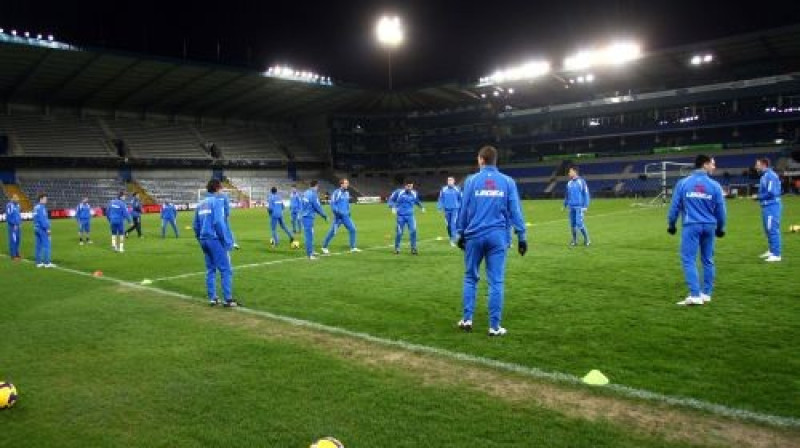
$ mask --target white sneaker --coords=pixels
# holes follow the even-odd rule
[[[49,263],[44,265],[45,268],[53,268],[58,267],[53,263]]]
[[[472,321],[470,320],[465,320],[461,319],[457,324],[460,329],[466,332],[471,332],[472,330]]]
[[[490,328],[488,331],[488,336],[494,337],[495,336],[503,336],[508,333],[506,329],[502,327],[499,327],[495,329]]]
[[[771,255],[764,260],[767,262],[780,262],[782,259],[782,257],[780,256]]]
[[[36,264],[36,267],[39,268],[44,268],[45,266],[45,264],[41,263]]]
[[[759,257],[763,259],[773,256],[773,254],[769,250],[767,251],[759,256]]]
[[[80,246],[83,246],[84,244],[83,240],[82,242],[81,240],[79,243]]]
[[[117,251],[121,253],[125,252],[124,251],[124,248],[121,248]]]
[[[362,252],[362,250],[358,248],[351,248],[350,251],[352,253],[357,253]]]
[[[451,241],[450,244],[451,247],[456,247],[456,243]]]
[[[314,260],[319,260],[319,257],[316,255],[312,254],[312,255],[308,257],[308,259],[313,261]]]
[[[330,253],[328,249],[323,247],[322,250],[321,248],[323,254],[328,255]]]
[[[688,306],[703,305],[704,301],[703,301],[702,297],[698,296],[699,297],[688,296],[687,298],[682,301],[676,303],[676,305],[683,306]]]
[[[710,302],[711,300],[711,296],[707,294],[703,293],[700,294],[700,300],[701,298],[704,304]]]

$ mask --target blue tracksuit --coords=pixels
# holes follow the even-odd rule
[[[89,233],[92,214],[92,209],[91,205],[87,203],[81,202],[76,207],[76,212],[75,217],[78,223],[80,233]]]
[[[106,210],[106,215],[111,227],[111,233],[115,236],[120,236],[125,234],[124,223],[126,221],[131,222],[131,216],[128,210],[127,205],[122,199],[115,199],[110,201]]]
[[[165,203],[162,207],[160,216],[162,220],[162,227],[161,232],[162,238],[165,238],[168,223],[172,228],[174,232],[175,237],[178,238],[179,234],[177,227],[176,221],[177,215],[177,210],[174,204],[170,203]]]
[[[356,229],[351,219],[350,212],[350,196],[348,190],[340,188],[334,191],[330,200],[331,207],[334,217],[331,227],[323,243],[323,247],[327,248],[340,226],[344,226],[349,231],[349,242],[351,250],[356,247]]]
[[[572,238],[572,243],[575,244],[577,240],[577,232],[579,229],[583,236],[585,245],[589,243],[589,235],[584,223],[584,215],[586,210],[589,206],[591,200],[589,190],[585,180],[579,176],[574,179],[572,179],[567,183],[564,203],[564,207],[569,209],[569,215]]]
[[[437,209],[444,211],[446,228],[448,233],[448,237],[452,240],[455,232],[455,227],[462,199],[462,194],[460,190],[457,186],[452,186],[446,185],[441,189],[438,200]]]
[[[302,210],[301,214],[303,223],[302,226],[304,231],[306,255],[310,257],[313,253],[314,219],[316,213],[327,220],[327,215],[322,207],[315,189],[310,188],[303,193],[301,200]]]
[[[782,207],[781,196],[782,192],[780,178],[771,168],[767,168],[761,176],[759,185],[758,198],[762,208],[762,217],[763,227],[767,237],[769,246],[769,252],[776,256],[781,256],[781,239],[780,226],[782,211]]]
[[[210,301],[216,300],[216,271],[220,272],[224,300],[228,302],[232,300],[232,268],[228,252],[232,249],[233,243],[226,225],[224,203],[220,196],[208,193],[204,200],[198,204],[193,221],[193,230],[204,254],[206,269],[206,278],[207,296]]]
[[[227,234],[228,239],[235,245],[236,241],[234,236],[232,232],[232,228],[230,224],[230,216],[231,212],[230,199],[225,193],[221,193],[216,196],[218,201],[222,204],[225,222],[225,226]]]
[[[388,201],[389,207],[396,210],[397,217],[397,221],[395,243],[395,251],[399,250],[405,227],[408,227],[409,231],[411,248],[416,251],[417,245],[417,229],[414,214],[414,205],[422,208],[422,204],[418,197],[417,191],[411,190],[407,190],[403,188],[393,192]]]
[[[465,272],[463,288],[463,320],[472,320],[476,303],[480,264],[486,258],[486,267],[489,289],[489,298],[488,303],[490,328],[495,329],[500,328],[504,298],[504,287],[505,265],[508,242],[508,231],[509,223],[514,228],[519,241],[526,241],[526,231],[516,184],[511,178],[499,172],[495,166],[485,166],[477,173],[469,177],[464,183],[463,200],[456,226],[456,238],[466,239],[465,258]]]
[[[726,223],[726,209],[724,196],[720,184],[709,177],[705,170],[697,170],[689,176],[679,181],[673,190],[672,200],[668,215],[668,225],[674,227],[679,215],[682,215],[681,259],[687,285],[691,297],[699,297],[701,292],[710,296],[713,291],[715,276],[714,256],[715,233],[717,229],[724,230]],[[698,248],[703,268],[703,288],[700,287],[696,262]]]
[[[274,243],[276,246],[279,242],[277,230],[279,226],[286,234],[290,241],[293,240],[292,234],[288,229],[284,222],[283,217],[284,204],[280,193],[268,195],[267,206],[271,221],[271,232]]]
[[[126,234],[134,230],[136,230],[139,237],[142,235],[141,228],[141,222],[142,206],[141,202],[137,197],[132,198],[130,203],[131,209],[130,213],[133,223],[131,227],[126,230]]]
[[[49,232],[50,232],[50,223],[47,209],[44,204],[39,203],[34,207],[33,214],[35,237],[35,260],[36,264],[47,264],[51,263],[51,244]]]
[[[5,212],[8,229],[9,251],[11,257],[19,257],[19,249],[21,242],[21,228],[22,222],[21,215],[21,211],[19,203],[11,201],[6,204]]]
[[[290,208],[292,228],[293,233],[298,233],[300,229],[301,223],[302,202],[300,193],[295,191],[291,193],[290,202]]]

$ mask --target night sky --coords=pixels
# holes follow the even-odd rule
[[[398,88],[430,85],[447,81],[470,80],[525,59],[547,57],[557,66],[565,54],[588,43],[626,36],[636,37],[648,49],[656,49],[753,31],[800,23],[800,9],[785,1],[750,1],[744,6],[734,6],[733,1],[639,1],[623,0],[593,1],[452,1],[418,0],[389,2],[379,1],[213,1],[213,6],[205,6],[202,2],[90,1],[0,0],[0,27],[55,34],[58,39],[67,43],[181,58],[185,39],[189,59],[213,62],[217,60],[217,41],[220,45],[220,63],[263,69],[277,63],[290,63],[296,68],[313,70],[323,75],[369,87],[385,87],[387,75],[387,57],[374,41],[373,27],[377,17],[385,11],[401,15],[406,27],[406,44],[392,56],[395,84]]]

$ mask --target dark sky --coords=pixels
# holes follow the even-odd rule
[[[109,48],[181,58],[185,38],[190,59],[215,62],[218,39],[221,45],[221,63],[264,69],[275,63],[285,63],[365,86],[382,87],[386,82],[387,67],[386,54],[374,43],[373,26],[380,13],[392,12],[402,16],[406,25],[407,43],[393,55],[395,85],[401,88],[454,80],[470,80],[527,58],[546,57],[558,65],[565,54],[587,43],[606,40],[616,36],[634,36],[643,42],[645,49],[655,49],[757,30],[800,23],[800,7],[790,7],[791,1],[748,1],[737,7],[733,1],[634,1],[630,0],[586,1],[437,0],[379,1],[352,0],[304,1],[212,1],[207,7],[202,1],[152,1],[0,0],[0,27],[55,33],[59,40],[80,45]]]

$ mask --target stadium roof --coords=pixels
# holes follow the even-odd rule
[[[422,88],[391,92],[365,89],[346,84],[322,85],[268,77],[258,72],[232,67],[103,50],[51,48],[45,45],[29,45],[0,41],[0,100],[9,103],[23,103],[179,115],[271,120],[332,113],[385,113],[450,109],[481,102],[480,94],[492,88],[480,88],[475,84],[446,83]],[[543,79],[514,85],[515,97],[505,99],[516,108],[533,107],[590,100],[610,93],[645,92],[800,71],[800,26],[793,26],[647,53],[642,59],[626,66],[594,71],[597,80],[590,85],[578,86],[569,83],[568,74],[557,71]],[[703,67],[691,67],[688,60],[696,53],[714,54],[714,63]]]

